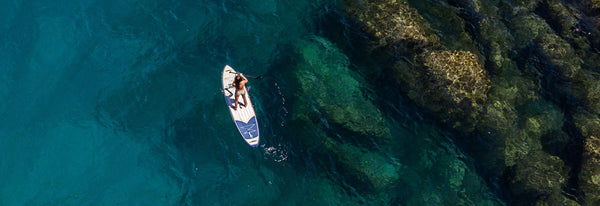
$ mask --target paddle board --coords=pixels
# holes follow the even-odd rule
[[[228,108],[231,114],[231,116],[238,130],[244,139],[250,146],[254,147],[259,144],[259,131],[257,119],[253,105],[249,97],[246,87],[244,87],[245,95],[248,105],[244,105],[244,100],[242,95],[239,96],[238,103],[238,108],[236,109],[233,108],[235,100],[235,92],[236,90],[233,84],[234,79],[237,72],[232,68],[228,65],[226,65],[222,73],[222,77],[223,91]]]

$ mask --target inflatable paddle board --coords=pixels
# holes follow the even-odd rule
[[[235,92],[236,90],[233,84],[234,79],[237,72],[232,68],[230,66],[226,65],[222,73],[222,77],[223,91],[228,108],[231,114],[233,120],[238,130],[244,139],[250,146],[254,147],[259,144],[259,131],[257,119],[253,105],[251,101],[246,87],[244,87],[246,101],[249,105],[244,105],[244,100],[242,94],[238,98],[238,108],[236,109],[233,108],[235,100]]]

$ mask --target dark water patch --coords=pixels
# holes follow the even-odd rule
[[[584,193],[579,189],[580,175],[582,168],[582,155],[584,152],[584,143],[586,139],[582,134],[581,130],[576,126],[574,121],[573,116],[577,111],[571,110],[568,115],[564,125],[562,129],[565,131],[569,138],[567,143],[565,145],[563,150],[559,152],[558,156],[565,160],[565,162],[571,169],[565,190],[567,194],[582,205],[585,199]]]
[[[484,15],[480,13],[475,11],[472,7],[461,7],[460,11],[459,16],[463,18],[466,22],[465,29],[477,43],[482,41],[481,31],[481,28],[479,24],[480,21],[484,19]]]
[[[560,23],[560,22],[553,18],[550,14],[551,12],[555,12],[550,9],[550,5],[545,1],[540,1],[537,5],[533,12],[537,15],[546,20],[546,23],[552,28],[555,33],[559,33],[560,34],[563,29],[564,29]]]
[[[543,54],[538,44],[531,43],[515,53],[514,59],[518,67],[526,77],[535,81],[542,88],[541,92],[542,96],[551,101],[562,109],[575,108],[581,105],[580,100],[574,96],[567,88],[574,84],[571,80],[563,76],[563,72],[562,68],[552,65],[549,58]]]

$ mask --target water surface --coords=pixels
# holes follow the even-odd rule
[[[295,136],[288,123],[291,95],[297,90],[283,74],[295,69],[285,61],[293,54],[289,51],[291,42],[310,36],[326,37],[350,59],[350,69],[363,80],[365,93],[384,112],[394,138],[389,148],[379,152],[402,165],[403,180],[384,202],[391,204],[451,204],[459,202],[458,193],[493,205],[502,204],[488,185],[478,176],[471,160],[455,147],[450,134],[422,116],[416,107],[391,88],[386,96],[374,91],[383,86],[368,80],[370,74],[382,71],[369,63],[376,60],[361,55],[364,44],[354,42],[361,34],[344,20],[337,1],[214,0],[186,1],[15,1],[0,2],[0,99],[0,177],[0,205],[332,205],[381,204],[381,196],[357,189],[356,183],[348,182],[327,157],[315,156]],[[262,136],[260,147],[249,148],[236,131],[225,106],[220,87],[220,73],[226,63],[249,75],[264,76],[259,80],[250,80],[250,93],[255,103]]]

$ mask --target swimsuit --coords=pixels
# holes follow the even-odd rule
[[[245,90],[243,90],[239,92],[236,92],[236,96],[242,95],[245,94]]]

